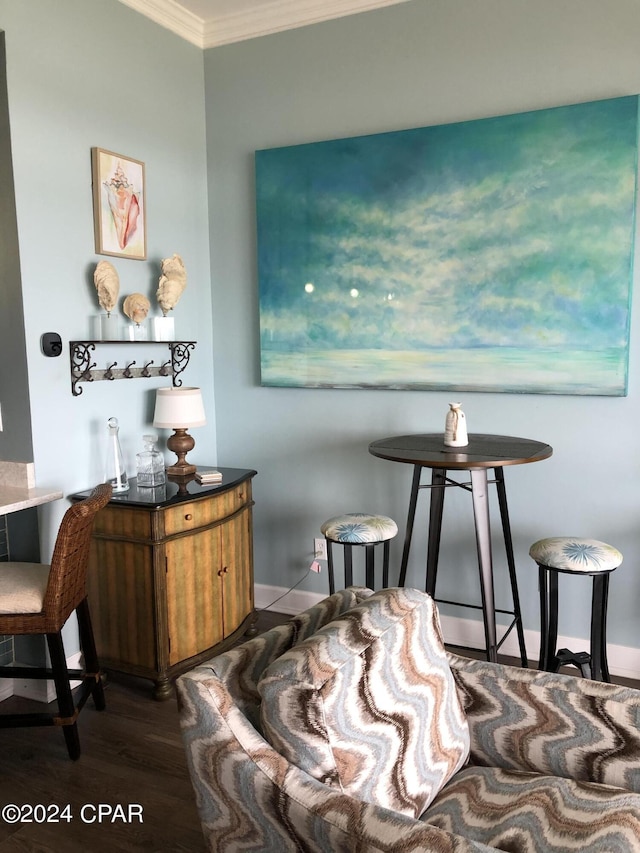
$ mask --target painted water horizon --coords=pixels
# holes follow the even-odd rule
[[[493,392],[574,394],[602,396],[620,396],[613,390],[624,386],[626,379],[619,351],[562,351],[552,348],[532,354],[527,348],[505,347],[483,347],[475,349],[439,349],[416,351],[346,350],[306,349],[302,351],[278,352],[270,350],[263,354],[263,384],[276,386],[356,389],[375,388],[394,390],[439,390]],[[555,391],[548,391],[552,380]],[[583,368],[576,372],[576,364]]]

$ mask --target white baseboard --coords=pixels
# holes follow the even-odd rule
[[[1,698],[7,698],[12,695],[23,697],[47,704],[56,699],[56,692],[54,682],[50,680],[25,679],[15,678],[12,685],[12,691]],[[82,656],[80,651],[67,659],[67,665],[69,669],[80,669]],[[80,681],[72,681],[71,684],[72,689],[79,685]]]
[[[260,584],[255,584],[255,604],[257,609],[270,609],[290,615],[294,615],[321,601],[329,593],[323,594],[294,590],[288,592],[286,588]],[[450,645],[479,649],[484,649],[484,629],[481,621],[442,615],[441,621],[445,642]],[[608,643],[607,654],[610,674],[640,681],[640,649]],[[525,630],[525,641],[528,660],[538,661],[540,638],[539,631]],[[558,636],[558,648],[568,648],[575,651],[588,650],[590,640],[572,637]],[[514,629],[509,635],[500,649],[501,654],[520,658],[518,640]],[[498,639],[502,635],[498,625]]]

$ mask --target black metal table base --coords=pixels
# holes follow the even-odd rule
[[[528,666],[518,590],[514,556],[503,471],[501,467],[493,468],[495,479],[488,481],[486,468],[469,468],[470,482],[461,483],[448,477],[445,468],[432,468],[431,484],[421,484],[422,465],[414,465],[412,484],[399,581],[400,587],[405,584],[419,490],[427,488],[431,490],[429,517],[426,576],[426,592],[437,600],[435,596],[445,490],[449,487],[463,488],[472,493],[482,605],[472,605],[456,601],[446,602],[460,606],[481,609],[483,613],[486,655],[488,660],[496,662],[498,650],[512,629],[516,628],[522,667]],[[489,483],[496,484],[514,610],[496,610],[495,604],[488,492]],[[513,621],[498,642],[495,618],[497,612],[514,616]]]

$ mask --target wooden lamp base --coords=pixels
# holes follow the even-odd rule
[[[176,454],[178,458],[174,465],[166,467],[166,473],[173,479],[184,477],[190,477],[197,471],[197,466],[187,462],[185,458],[187,453],[195,447],[195,439],[183,428],[174,428],[174,433],[167,441],[167,448]]]

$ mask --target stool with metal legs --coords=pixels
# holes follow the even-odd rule
[[[389,586],[389,541],[397,535],[398,529],[395,521],[385,516],[360,513],[349,513],[330,518],[320,528],[327,542],[327,558],[330,595],[335,592],[334,565],[332,547],[334,543],[344,545],[344,561],[345,587],[353,586],[353,546],[365,547],[365,578],[366,586],[371,589],[375,588],[375,547],[383,543],[382,588]]]
[[[610,575],[622,562],[623,556],[616,548],[598,540],[566,537],[553,537],[540,540],[532,545],[529,554],[538,565],[541,612],[540,670],[555,672],[563,665],[575,665],[584,677],[599,681],[610,682],[607,658],[606,633],[606,621],[609,580]],[[590,652],[573,652],[567,649],[556,650],[558,629],[558,573],[593,576],[590,637]]]

